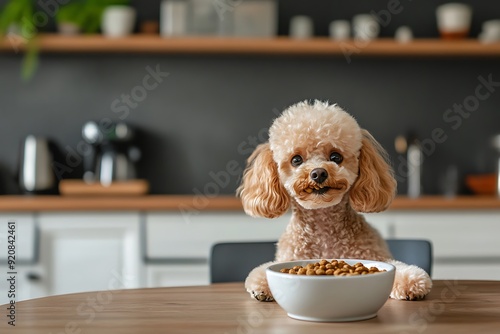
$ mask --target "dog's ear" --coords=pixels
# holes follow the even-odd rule
[[[258,146],[248,159],[246,171],[244,171],[242,184],[237,190],[237,194],[241,197],[244,209],[247,214],[254,217],[275,218],[284,214],[288,209],[290,205],[290,198],[284,187],[279,179],[277,163],[274,160],[268,142]]]
[[[389,164],[386,151],[381,146],[371,135],[368,131],[362,130],[363,137],[359,160],[359,174],[349,193],[351,206],[358,212],[379,212],[385,210],[390,204],[395,196],[396,188],[396,181],[394,177],[392,169]]]

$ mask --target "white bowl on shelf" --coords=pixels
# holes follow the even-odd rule
[[[291,268],[296,265],[305,267],[307,264],[319,262],[319,259],[275,263],[266,269],[266,274],[269,286],[275,300],[287,313],[289,317],[300,320],[324,322],[341,322],[365,320],[375,317],[378,311],[385,303],[389,297],[393,285],[395,273],[395,267],[388,263],[368,260],[350,259],[340,259],[351,265],[361,262],[365,267],[376,267],[380,270],[386,271],[373,274],[354,276],[319,276],[293,275],[279,272],[284,268]]]

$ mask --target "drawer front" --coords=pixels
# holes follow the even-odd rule
[[[30,263],[36,261],[37,234],[36,232],[35,219],[33,214],[14,214],[2,213],[0,216],[0,263],[4,263],[7,259],[8,234],[8,222],[16,221],[15,236],[15,247],[16,263]]]
[[[434,213],[417,213],[400,215],[396,220],[394,227],[395,238],[418,238],[429,239],[433,244],[434,257],[458,257],[462,258],[473,257],[500,257],[500,212],[438,212]]]
[[[268,241],[278,240],[291,218],[287,215],[274,219],[253,218],[241,213],[221,213],[204,213],[197,215],[190,215],[188,221],[181,213],[156,213],[147,215],[146,224],[146,254],[148,259],[189,258],[208,258],[212,245],[219,242]]]
[[[146,266],[148,287],[162,287],[185,286],[189,286],[206,285],[210,284],[209,272],[209,268],[208,264],[194,264],[192,265],[188,264],[184,265],[180,264],[166,264],[164,265],[150,265]]]
[[[433,269],[433,279],[453,279],[476,280],[500,280],[500,259],[492,261],[488,264],[479,262],[469,261],[464,261],[460,263],[435,263]]]

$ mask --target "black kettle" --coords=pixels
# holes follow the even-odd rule
[[[60,155],[60,151],[54,141],[45,138],[28,135],[23,141],[21,146],[18,176],[19,185],[22,192],[29,194],[57,194],[59,181],[55,171],[55,163]]]

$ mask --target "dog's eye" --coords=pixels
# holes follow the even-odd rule
[[[330,161],[332,161],[336,163],[336,164],[340,164],[343,160],[343,158],[341,154],[337,152],[332,152],[330,156]]]
[[[302,164],[303,162],[303,160],[301,156],[299,155],[294,156],[291,160],[291,162],[292,166],[296,167]]]

